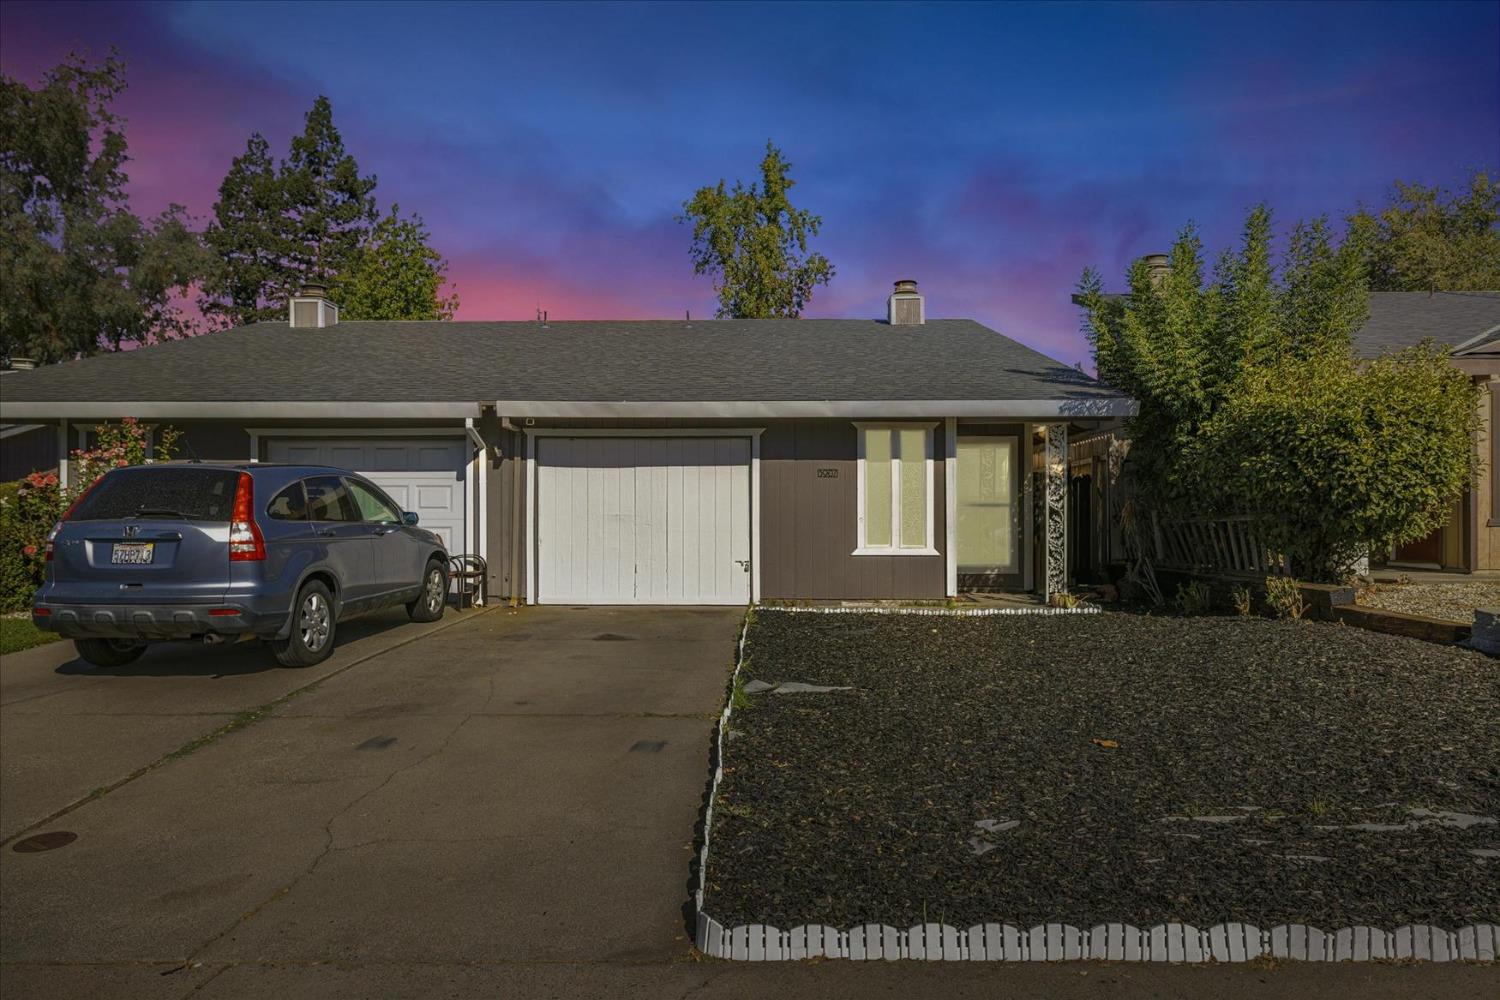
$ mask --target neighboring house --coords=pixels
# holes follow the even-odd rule
[[[1131,411],[1132,401],[1062,364],[969,320],[929,320],[915,282],[898,282],[885,320],[530,322],[338,322],[337,309],[312,290],[292,300],[290,323],[266,323],[5,376],[0,420],[45,423],[68,448],[79,447],[79,430],[129,415],[184,431],[181,453],[208,459],[324,463],[361,471],[460,551],[487,558],[489,594],[542,603],[745,603],[758,600],[945,599],[965,588],[1052,591],[1065,587],[1066,438]]]
[[[1428,338],[1450,349],[1452,364],[1471,376],[1481,388],[1480,428],[1474,442],[1483,470],[1480,480],[1454,507],[1446,524],[1423,539],[1397,547],[1388,557],[1389,566],[1463,571],[1500,570],[1500,436],[1493,432],[1500,424],[1500,309],[1500,292],[1371,292],[1369,319],[1353,338],[1356,352],[1362,359],[1415,345]]]
[[[1352,339],[1356,356],[1366,359],[1419,344],[1427,338],[1450,349],[1453,365],[1470,375],[1482,390],[1479,406],[1480,428],[1474,443],[1483,472],[1476,486],[1455,505],[1446,524],[1426,537],[1375,558],[1393,567],[1461,571],[1500,570],[1500,437],[1493,429],[1500,426],[1500,292],[1371,292],[1369,298],[1369,318]],[[1075,543],[1069,550],[1069,574],[1082,581],[1107,576],[1107,566],[1125,559],[1118,521],[1121,496],[1114,479],[1126,445],[1122,422],[1075,436],[1070,447],[1070,515]]]

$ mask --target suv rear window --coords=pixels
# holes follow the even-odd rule
[[[184,467],[136,467],[112,471],[104,477],[71,514],[70,520],[108,520],[141,517],[229,522],[240,473],[232,470]]]

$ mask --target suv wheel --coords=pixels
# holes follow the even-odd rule
[[[330,591],[322,582],[312,581],[304,585],[298,594],[292,610],[293,619],[287,639],[272,641],[272,648],[276,658],[282,665],[293,667],[306,667],[320,662],[331,653],[334,643],[336,625]]]
[[[448,587],[448,574],[446,566],[441,560],[434,558],[427,563],[424,573],[422,590],[417,599],[407,605],[409,616],[414,622],[434,622],[442,618]]]
[[[109,667],[123,666],[140,658],[146,650],[146,643],[128,639],[102,638],[74,639],[75,650],[84,660],[96,666]]]

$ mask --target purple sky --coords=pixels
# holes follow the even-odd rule
[[[0,67],[30,83],[71,49],[101,56],[114,44],[127,63],[129,89],[116,106],[128,119],[132,207],[145,216],[173,200],[207,218],[223,174],[251,131],[262,131],[280,154],[316,94],[328,94],[348,147],[379,180],[378,197],[425,216],[463,300],[459,319],[530,318],[539,304],[555,319],[710,316],[712,285],[691,273],[688,230],[673,219],[696,187],[722,178],[751,180],[768,137],[794,162],[795,200],[825,217],[818,246],[839,268],[832,286],[817,293],[808,316],[877,316],[895,277],[919,278],[933,317],[969,316],[1071,363],[1088,355],[1069,296],[1084,266],[1097,266],[1116,284],[1131,257],[1165,248],[1183,222],[1197,220],[1212,251],[1233,239],[1249,206],[1264,199],[1283,221],[1380,201],[1393,178],[1459,186],[1473,168],[1500,168],[1500,3],[1014,6],[674,5],[36,4],[8,2],[0,9]]]

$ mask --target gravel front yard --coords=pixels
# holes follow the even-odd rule
[[[1379,584],[1361,591],[1358,595],[1358,603],[1397,612],[1472,623],[1475,608],[1500,606],[1500,582],[1467,582],[1463,583],[1435,583]]]
[[[1496,662],[1469,651],[1327,624],[1227,618],[1184,619],[1120,614],[973,618],[795,613],[765,609],[751,628],[745,681],[794,682],[852,690],[741,695],[731,721],[712,835],[705,910],[725,924],[830,925],[1009,922],[1133,923],[1302,922],[1322,927],[1431,923],[1449,927],[1500,919],[1500,677]]]

